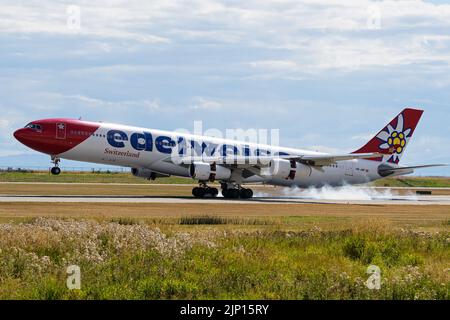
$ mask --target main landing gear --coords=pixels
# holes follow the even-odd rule
[[[248,188],[244,188],[239,185],[235,184],[230,185],[226,183],[222,183],[222,194],[224,198],[231,199],[239,199],[237,198],[245,199],[249,199],[253,197],[253,192],[252,190]]]
[[[217,197],[217,196],[219,192],[217,188],[207,186],[206,183],[201,182],[199,187],[194,187],[192,191],[193,196],[196,198],[213,197],[211,198]]]
[[[54,158],[53,156],[51,161],[54,165],[55,166],[51,168],[51,173],[54,175],[59,175],[61,172],[61,168],[60,170],[59,165],[60,159],[55,157]]]
[[[227,199],[248,199],[253,197],[253,191],[248,188],[244,188],[237,184],[232,184],[222,183],[221,185],[223,197]],[[218,189],[216,188],[207,186],[205,182],[201,182],[199,187],[193,188],[192,193],[195,198],[199,198],[210,197],[215,198],[218,194]]]

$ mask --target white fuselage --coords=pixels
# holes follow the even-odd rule
[[[196,151],[195,155],[199,156],[228,155],[251,156],[264,155],[317,155],[321,153],[304,150],[215,138],[206,136],[201,136],[113,124],[101,123],[99,128],[82,143],[67,151],[58,155],[59,158],[134,168],[141,168],[164,174],[185,177],[190,177],[189,167],[172,161],[172,157],[184,148]],[[296,186],[303,187],[329,185],[334,186],[346,184],[361,184],[382,178],[378,173],[377,169],[380,163],[371,160],[357,159],[359,160],[340,161],[328,166],[317,167],[305,165],[299,167],[294,179],[274,178],[269,176],[253,175],[245,178],[240,175],[238,183],[264,183],[285,186]]]

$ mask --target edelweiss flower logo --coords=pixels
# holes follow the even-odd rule
[[[409,139],[412,130],[409,128],[404,131],[404,119],[402,113],[397,120],[397,125],[395,129],[389,124],[387,127],[387,131],[383,131],[377,136],[383,143],[379,147],[384,150],[389,150],[390,153],[392,153],[392,157],[387,161],[391,161],[397,163]]]

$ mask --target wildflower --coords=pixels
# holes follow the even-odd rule
[[[84,261],[96,264],[105,262],[113,256],[139,251],[154,250],[162,255],[170,257],[180,257],[196,244],[212,248],[217,246],[213,239],[220,235],[218,232],[207,235],[198,236],[188,233],[177,233],[169,237],[159,229],[140,224],[124,225],[114,222],[108,222],[102,223],[84,220],[80,221],[42,218],[38,218],[31,222],[16,224],[0,224],[0,253],[6,250],[16,256],[31,263],[31,267],[41,270],[45,270],[53,263],[48,256],[39,257],[35,252],[37,248],[51,248],[52,251],[60,254],[59,263],[65,265],[70,262],[76,264]]]

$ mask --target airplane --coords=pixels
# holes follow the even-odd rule
[[[32,121],[24,127],[14,132],[14,137],[23,144],[36,151],[50,155],[52,164],[51,174],[58,175],[61,171],[59,164],[62,159],[67,159],[95,163],[130,167],[134,176],[151,180],[161,177],[176,176],[191,178],[197,180],[200,185],[193,188],[192,193],[195,198],[215,197],[220,193],[217,188],[208,186],[209,182],[220,182],[223,197],[230,199],[247,199],[253,197],[253,191],[244,185],[258,183],[300,188],[362,184],[390,176],[410,174],[416,169],[443,165],[400,166],[399,162],[407,146],[424,111],[407,107],[366,144],[352,153],[332,154],[233,140],[114,124],[63,118],[55,118]]]

